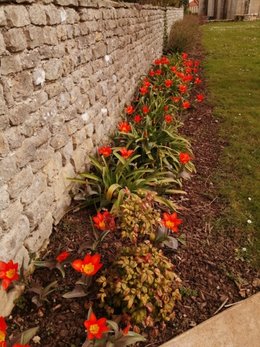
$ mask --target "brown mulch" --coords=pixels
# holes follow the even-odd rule
[[[257,273],[244,259],[236,259],[236,249],[240,247],[237,236],[223,234],[217,230],[214,223],[223,209],[223,205],[212,179],[215,171],[218,167],[218,159],[224,144],[218,136],[218,121],[212,116],[212,107],[205,102],[187,113],[182,132],[192,140],[197,172],[190,180],[185,182],[184,190],[188,193],[177,201],[183,208],[180,213],[184,222],[181,229],[186,238],[186,244],[180,244],[178,250],[174,252],[168,250],[164,251],[176,266],[176,272],[182,280],[182,301],[176,305],[176,319],[171,323],[166,325],[165,329],[156,327],[142,346],[157,346],[209,318],[223,305],[222,311],[226,306],[237,302],[255,293],[258,289],[254,286]],[[10,332],[18,329],[21,330],[38,325],[40,326],[38,334],[41,338],[40,344],[31,343],[30,346],[55,347],[81,347],[85,339],[85,333],[83,323],[87,316],[87,312],[91,302],[95,300],[95,287],[87,297],[67,300],[62,298],[62,294],[72,288],[79,275],[68,266],[64,280],[58,271],[51,271],[47,269],[37,269],[32,276],[33,281],[44,286],[55,280],[59,283],[57,290],[50,295],[39,309],[31,301],[33,293],[27,293],[18,301],[18,305],[14,310],[9,323]],[[90,239],[91,229],[89,219],[95,211],[87,210],[81,210],[75,213],[68,213],[54,231],[51,238],[47,253],[46,258],[54,257],[62,250],[69,250],[75,255],[81,257],[84,252],[84,244]],[[120,244],[118,240],[112,234],[101,247],[102,258],[106,263],[113,259]]]

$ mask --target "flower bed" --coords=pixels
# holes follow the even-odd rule
[[[84,326],[88,332],[83,346],[105,346],[109,341],[111,346],[126,346],[138,341],[144,341],[143,330],[163,322],[168,322],[174,319],[174,305],[181,297],[179,289],[181,281],[175,273],[173,263],[162,253],[162,248],[175,250],[180,240],[179,227],[184,221],[178,217],[179,207],[174,198],[174,194],[183,194],[182,181],[195,171],[191,146],[188,140],[179,134],[178,129],[182,124],[182,114],[194,103],[201,103],[205,97],[200,92],[195,96],[195,100],[191,98],[191,90],[200,85],[199,68],[199,61],[191,59],[184,53],[180,55],[163,57],[155,61],[147,76],[142,80],[137,93],[131,105],[126,106],[122,121],[118,125],[118,130],[108,145],[98,148],[98,156],[91,158],[92,168],[91,173],[82,173],[79,178],[73,180],[83,185],[81,191],[85,198],[85,205],[93,205],[99,210],[92,215],[93,227],[93,237],[80,245],[76,255],[65,249],[53,259],[33,262],[35,266],[47,267],[56,274],[58,269],[61,277],[68,276],[74,268],[70,290],[61,294],[65,299],[90,297],[88,317],[85,317]],[[43,289],[26,279],[26,290],[34,294],[31,298],[36,307],[41,308],[52,292],[56,291],[58,282],[54,281]],[[2,287],[7,291],[18,278],[17,265],[11,261],[7,263],[0,262],[0,276]],[[17,337],[9,342],[4,320],[1,316],[0,335],[0,346],[12,345],[17,342],[25,346],[36,330]],[[115,242],[113,259],[105,260],[102,253],[102,245],[110,241]],[[19,274],[23,282],[23,269]],[[77,272],[81,277],[77,279]]]

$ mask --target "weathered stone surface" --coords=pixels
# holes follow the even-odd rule
[[[13,177],[9,184],[8,190],[11,197],[11,198],[16,199],[20,194],[23,191],[28,187],[30,186],[33,179],[33,174],[32,170],[30,166],[28,166],[20,171],[18,174]]]
[[[25,32],[25,33],[27,37],[29,48],[33,49],[33,48],[41,46],[44,43],[43,28],[35,26],[31,26],[33,27],[29,27]]]
[[[48,183],[49,184],[53,182],[55,177],[58,175],[62,168],[62,157],[61,153],[58,152],[57,151],[49,161],[47,165],[43,168],[43,172],[47,175],[47,179]]]
[[[8,24],[14,27],[23,27],[30,24],[29,16],[25,6],[19,6],[11,5],[5,7],[5,11],[6,17]]]
[[[61,77],[62,73],[62,61],[58,59],[52,59],[48,61],[44,64],[44,67],[46,80],[50,80],[51,81],[56,80]]]
[[[9,156],[7,157],[2,159],[2,161],[0,158],[0,186],[4,183],[8,183],[9,180],[16,174],[18,170],[16,165],[16,161],[14,157],[15,156]]]
[[[8,257],[9,255],[9,260],[14,258],[16,253],[18,252],[22,245],[24,240],[29,234],[30,231],[28,218],[26,216],[22,215],[20,216],[14,211],[13,215],[17,218],[13,221],[15,222],[7,233],[3,234],[0,240],[1,245],[0,250],[0,259],[6,258],[5,257],[5,250],[7,249],[9,250]]]
[[[0,7],[0,26],[6,26],[7,24],[6,18],[5,14],[4,9],[3,7]]]
[[[23,103],[19,103],[15,108],[11,109],[9,115],[10,121],[12,125],[18,125],[23,123],[29,116],[31,108],[30,108],[29,104]]]
[[[20,147],[25,138],[21,133],[21,127],[16,127],[12,126],[5,131],[5,135],[8,142],[9,147],[11,151]]]
[[[2,157],[6,156],[9,152],[9,148],[8,141],[6,137],[3,132],[0,131],[0,157]]]
[[[50,25],[60,24],[61,22],[60,13],[56,6],[53,5],[53,4],[49,4],[51,5],[45,6],[45,10],[46,14],[47,24]]]
[[[45,72],[42,68],[38,68],[34,70],[33,75],[33,79],[34,85],[38,85],[43,86],[43,85],[45,81]]]
[[[47,189],[47,183],[46,176],[42,173],[40,172],[35,175],[31,181],[31,183],[30,187],[21,194],[21,202],[26,205],[32,204],[31,203],[35,200],[36,200],[39,195],[45,190]]]
[[[2,55],[6,50],[5,43],[3,37],[3,36],[0,32],[0,55]]]
[[[26,38],[24,34],[22,29],[18,28],[13,28],[6,32],[6,33],[4,36],[6,47],[9,51],[13,52],[17,52],[22,51],[27,48],[27,43]]]
[[[30,226],[31,228],[35,228],[37,224],[39,224],[44,218],[49,211],[50,207],[53,203],[54,199],[54,193],[52,189],[51,188],[47,188],[47,190],[39,195],[37,199],[31,204],[27,207],[24,213],[28,218],[30,222]]]
[[[21,60],[21,61],[23,69],[30,69],[36,67],[40,62],[40,55],[38,51],[31,51],[27,52],[24,52],[21,56],[20,54]]]
[[[7,190],[9,186],[5,185],[1,187],[0,188],[0,211],[1,211],[7,208],[10,202],[9,194]]]
[[[23,207],[19,200],[18,200],[10,204],[9,205],[9,206],[1,212],[0,213],[0,227],[2,227],[4,229],[11,229],[15,223],[16,223],[20,216],[22,211],[23,211]],[[1,243],[1,248],[5,246]]]
[[[31,160],[36,159],[35,157],[36,151],[36,147],[35,142],[33,138],[29,138],[24,140],[21,147],[16,151],[15,155],[17,164],[19,168],[22,168],[23,167],[31,161]]]
[[[26,247],[30,252],[34,253],[39,251],[42,247],[51,234],[52,230],[53,220],[51,212],[49,212],[44,219],[40,224],[38,228],[32,232],[30,236],[26,239],[24,243]]]
[[[31,95],[33,91],[33,82],[31,73],[28,71],[24,71],[20,73],[19,73],[12,79],[11,83],[12,93],[14,98],[19,98],[26,97]]]
[[[18,72],[22,70],[22,67],[20,57],[16,55],[17,56],[5,56],[1,58],[1,62],[0,73],[3,75],[7,75],[9,74]]]
[[[42,148],[38,149],[35,154],[36,158],[31,164],[31,166],[34,174],[35,173],[39,171],[39,170],[45,166],[49,162],[49,158],[51,157],[54,152],[53,148],[49,147]]]
[[[44,6],[42,5],[37,4],[33,4],[33,5],[29,7],[29,13],[30,19],[32,24],[39,25],[46,25],[46,12],[45,14]]]

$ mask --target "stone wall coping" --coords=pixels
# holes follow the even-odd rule
[[[156,6],[147,4],[145,5],[141,5],[137,3],[133,2],[134,3],[117,2],[110,0],[8,0],[0,0],[0,3],[5,5],[16,4],[41,4],[45,5],[52,4],[64,7],[73,7],[96,8],[124,8],[128,9],[147,10],[159,10],[157,9],[165,10],[180,9],[182,8],[172,7]]]

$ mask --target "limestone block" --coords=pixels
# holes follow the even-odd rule
[[[71,156],[72,158],[73,150],[73,144],[71,138],[68,142],[61,150],[62,157],[66,164],[69,162],[70,162]]]
[[[84,128],[82,129],[81,129],[72,135],[72,140],[73,144],[76,148],[82,144],[86,139],[86,129]]]
[[[44,174],[40,172],[33,176],[33,178],[30,187],[22,192],[21,197],[21,202],[24,204],[28,205],[32,203],[43,191],[47,189],[47,180],[45,174]]]
[[[46,103],[48,99],[48,95],[45,91],[41,90],[38,91],[33,93],[32,97],[29,100],[30,105],[31,109],[31,112],[35,112],[40,108],[38,107]]]
[[[22,54],[20,56],[23,69],[28,69],[35,68],[40,62],[40,55],[38,51],[36,50],[33,51],[25,52]]]
[[[23,209],[23,207],[19,200],[16,200],[16,201],[10,204],[9,205],[6,209],[1,211],[0,216],[0,226],[4,229],[11,229],[17,221],[21,216],[20,216]],[[0,247],[1,249],[4,248],[4,245],[1,240],[0,243],[2,247]],[[10,232],[8,230],[8,236]]]
[[[0,188],[0,211],[1,211],[7,208],[9,204],[10,200],[9,198],[9,194],[7,190],[9,186],[5,185],[1,187]]]
[[[58,109],[63,110],[64,110],[69,107],[71,100],[70,94],[68,92],[64,92],[60,94],[57,98],[57,105]]]
[[[33,138],[29,138],[24,140],[21,147],[15,152],[15,156],[18,167],[21,168],[28,164],[31,161],[35,159],[36,159],[36,148],[35,143]]]
[[[74,24],[73,27],[73,36],[76,37],[80,36],[81,35],[80,26],[79,24]]]
[[[64,184],[66,188],[70,187],[72,183],[69,179],[75,177],[75,172],[74,168],[71,163],[67,163],[61,170],[60,173],[60,177]]]
[[[3,36],[0,32],[0,55],[1,55],[6,51],[5,44],[3,37]]]
[[[67,39],[67,31],[65,26],[63,25],[58,25],[56,28],[57,32],[57,36],[59,40],[63,41]]]
[[[47,24],[50,25],[60,24],[61,22],[60,13],[56,6],[53,5],[53,4],[49,4],[51,5],[45,6],[45,10],[46,14]]]
[[[44,64],[44,69],[46,73],[45,78],[46,76],[46,80],[50,80],[51,81],[56,80],[61,77],[62,73],[62,61],[58,59],[51,59]]]
[[[75,171],[78,173],[82,172],[84,170],[86,157],[87,155],[86,147],[86,143],[84,143],[78,147],[74,152],[72,156],[72,159],[75,167]]]
[[[53,215],[54,221],[54,225],[57,225],[61,219],[64,215],[68,207],[70,206],[71,202],[71,198],[68,194],[65,194],[55,203],[54,207],[55,209]]]
[[[49,27],[47,26],[43,28],[43,31],[44,43],[48,45],[54,46],[58,44],[58,40],[56,28],[54,27]]]
[[[78,130],[82,128],[84,124],[83,119],[81,117],[77,117],[79,118],[76,118],[72,120],[67,122],[66,125],[68,135],[72,135],[74,133]]]
[[[5,131],[5,136],[8,142],[10,150],[13,150],[20,147],[25,138],[24,137],[21,133],[21,127],[13,126],[12,126]]]
[[[8,5],[10,6],[6,6],[4,10],[5,10],[6,17],[8,24],[12,26],[13,27],[23,27],[30,24],[29,16],[25,6]]]
[[[61,133],[59,134],[55,134],[53,138],[51,139],[50,144],[55,150],[61,148],[67,144],[68,140],[69,139],[67,134],[65,133]]]
[[[58,95],[62,92],[64,91],[64,86],[59,82],[55,82],[50,84],[49,84],[45,86],[45,90],[47,93],[50,99]]]
[[[11,84],[12,92],[14,98],[18,98],[30,96],[33,92],[33,82],[31,73],[28,71],[24,71],[20,73],[19,73],[11,80]]]
[[[78,113],[82,113],[89,108],[89,104],[90,106],[88,95],[82,95],[80,96],[79,96],[75,104]]]
[[[47,165],[43,168],[43,172],[47,175],[47,180],[48,184],[51,184],[56,176],[57,176],[62,168],[62,157],[61,153],[57,152],[50,158],[50,159]]]
[[[76,106],[74,105],[69,106],[63,113],[63,116],[65,121],[68,121],[77,117],[78,116]]]
[[[8,50],[12,52],[17,52],[22,51],[27,48],[27,43],[26,38],[21,28],[13,28],[6,32],[4,36],[6,46]]]
[[[49,211],[46,216],[40,224],[37,229],[33,231],[30,235],[25,241],[24,243],[26,247],[30,252],[35,253],[39,251],[45,242],[47,240],[48,240],[51,234],[53,221],[52,215]]]
[[[93,55],[95,59],[99,59],[97,58],[104,57],[106,54],[106,47],[105,43],[101,42],[97,43],[93,49]]]
[[[43,28],[35,26],[32,26],[25,30],[25,33],[27,37],[29,48],[33,49],[33,48],[41,46],[44,43]]]
[[[44,7],[43,5],[36,4],[32,4],[34,5],[29,6],[29,13],[30,19],[32,24],[39,25],[46,25],[46,16],[45,12]]]
[[[86,135],[90,138],[91,138],[94,132],[94,127],[93,123],[88,124],[85,128],[86,130]]]
[[[23,123],[28,117],[30,113],[31,109],[28,103],[18,103],[15,108],[10,109],[9,114],[10,121],[12,125],[18,125]]]
[[[78,4],[78,0],[54,0],[54,3],[61,6],[67,6],[72,5],[77,6]]]
[[[0,187],[4,182],[6,183],[17,173],[17,169],[15,157],[13,156],[9,156],[7,157],[6,157],[1,160],[0,161]]]
[[[6,18],[4,10],[4,7],[0,7],[0,27],[2,26],[6,26],[7,24]]]
[[[22,70],[22,67],[20,57],[17,55],[14,55],[10,56],[5,56],[1,58],[0,74],[5,75],[11,74],[12,73],[16,73]]]
[[[45,71],[41,68],[36,68],[33,73],[33,79],[34,85],[38,85],[43,86],[45,81]]]
[[[2,157],[6,156],[9,152],[9,146],[8,141],[5,135],[1,130],[0,133],[0,157]]]
[[[29,225],[29,221],[27,217],[23,215],[18,216],[15,212],[16,217],[17,217],[14,224],[10,230],[1,237],[0,241],[1,245],[0,254],[0,259],[6,258],[6,254],[8,254],[8,260],[10,259],[14,259],[14,257],[17,252],[21,246],[24,240],[29,234],[30,230]]]
[[[19,196],[21,192],[31,185],[31,183],[33,179],[33,175],[32,168],[29,166],[20,171],[20,172],[13,177],[9,184],[9,186],[8,190],[11,198],[15,199]]]
[[[31,228],[35,228],[44,218],[49,211],[50,207],[53,203],[54,199],[54,193],[52,189],[48,188],[45,192],[41,193],[35,201],[27,207],[24,213],[28,218],[30,222],[30,226]]]
[[[82,36],[89,34],[90,30],[89,31],[89,26],[88,22],[81,22],[80,25],[80,31],[81,35],[84,35]]]
[[[79,14],[73,9],[71,8],[67,8],[65,9],[67,16],[66,21],[68,24],[72,24],[77,23],[79,22],[80,18]]]
[[[47,148],[41,148],[36,151],[36,160],[34,160],[31,164],[32,169],[33,173],[35,173],[39,171],[42,168],[49,162],[49,158],[51,157],[54,152],[53,148],[49,147],[45,147]]]

